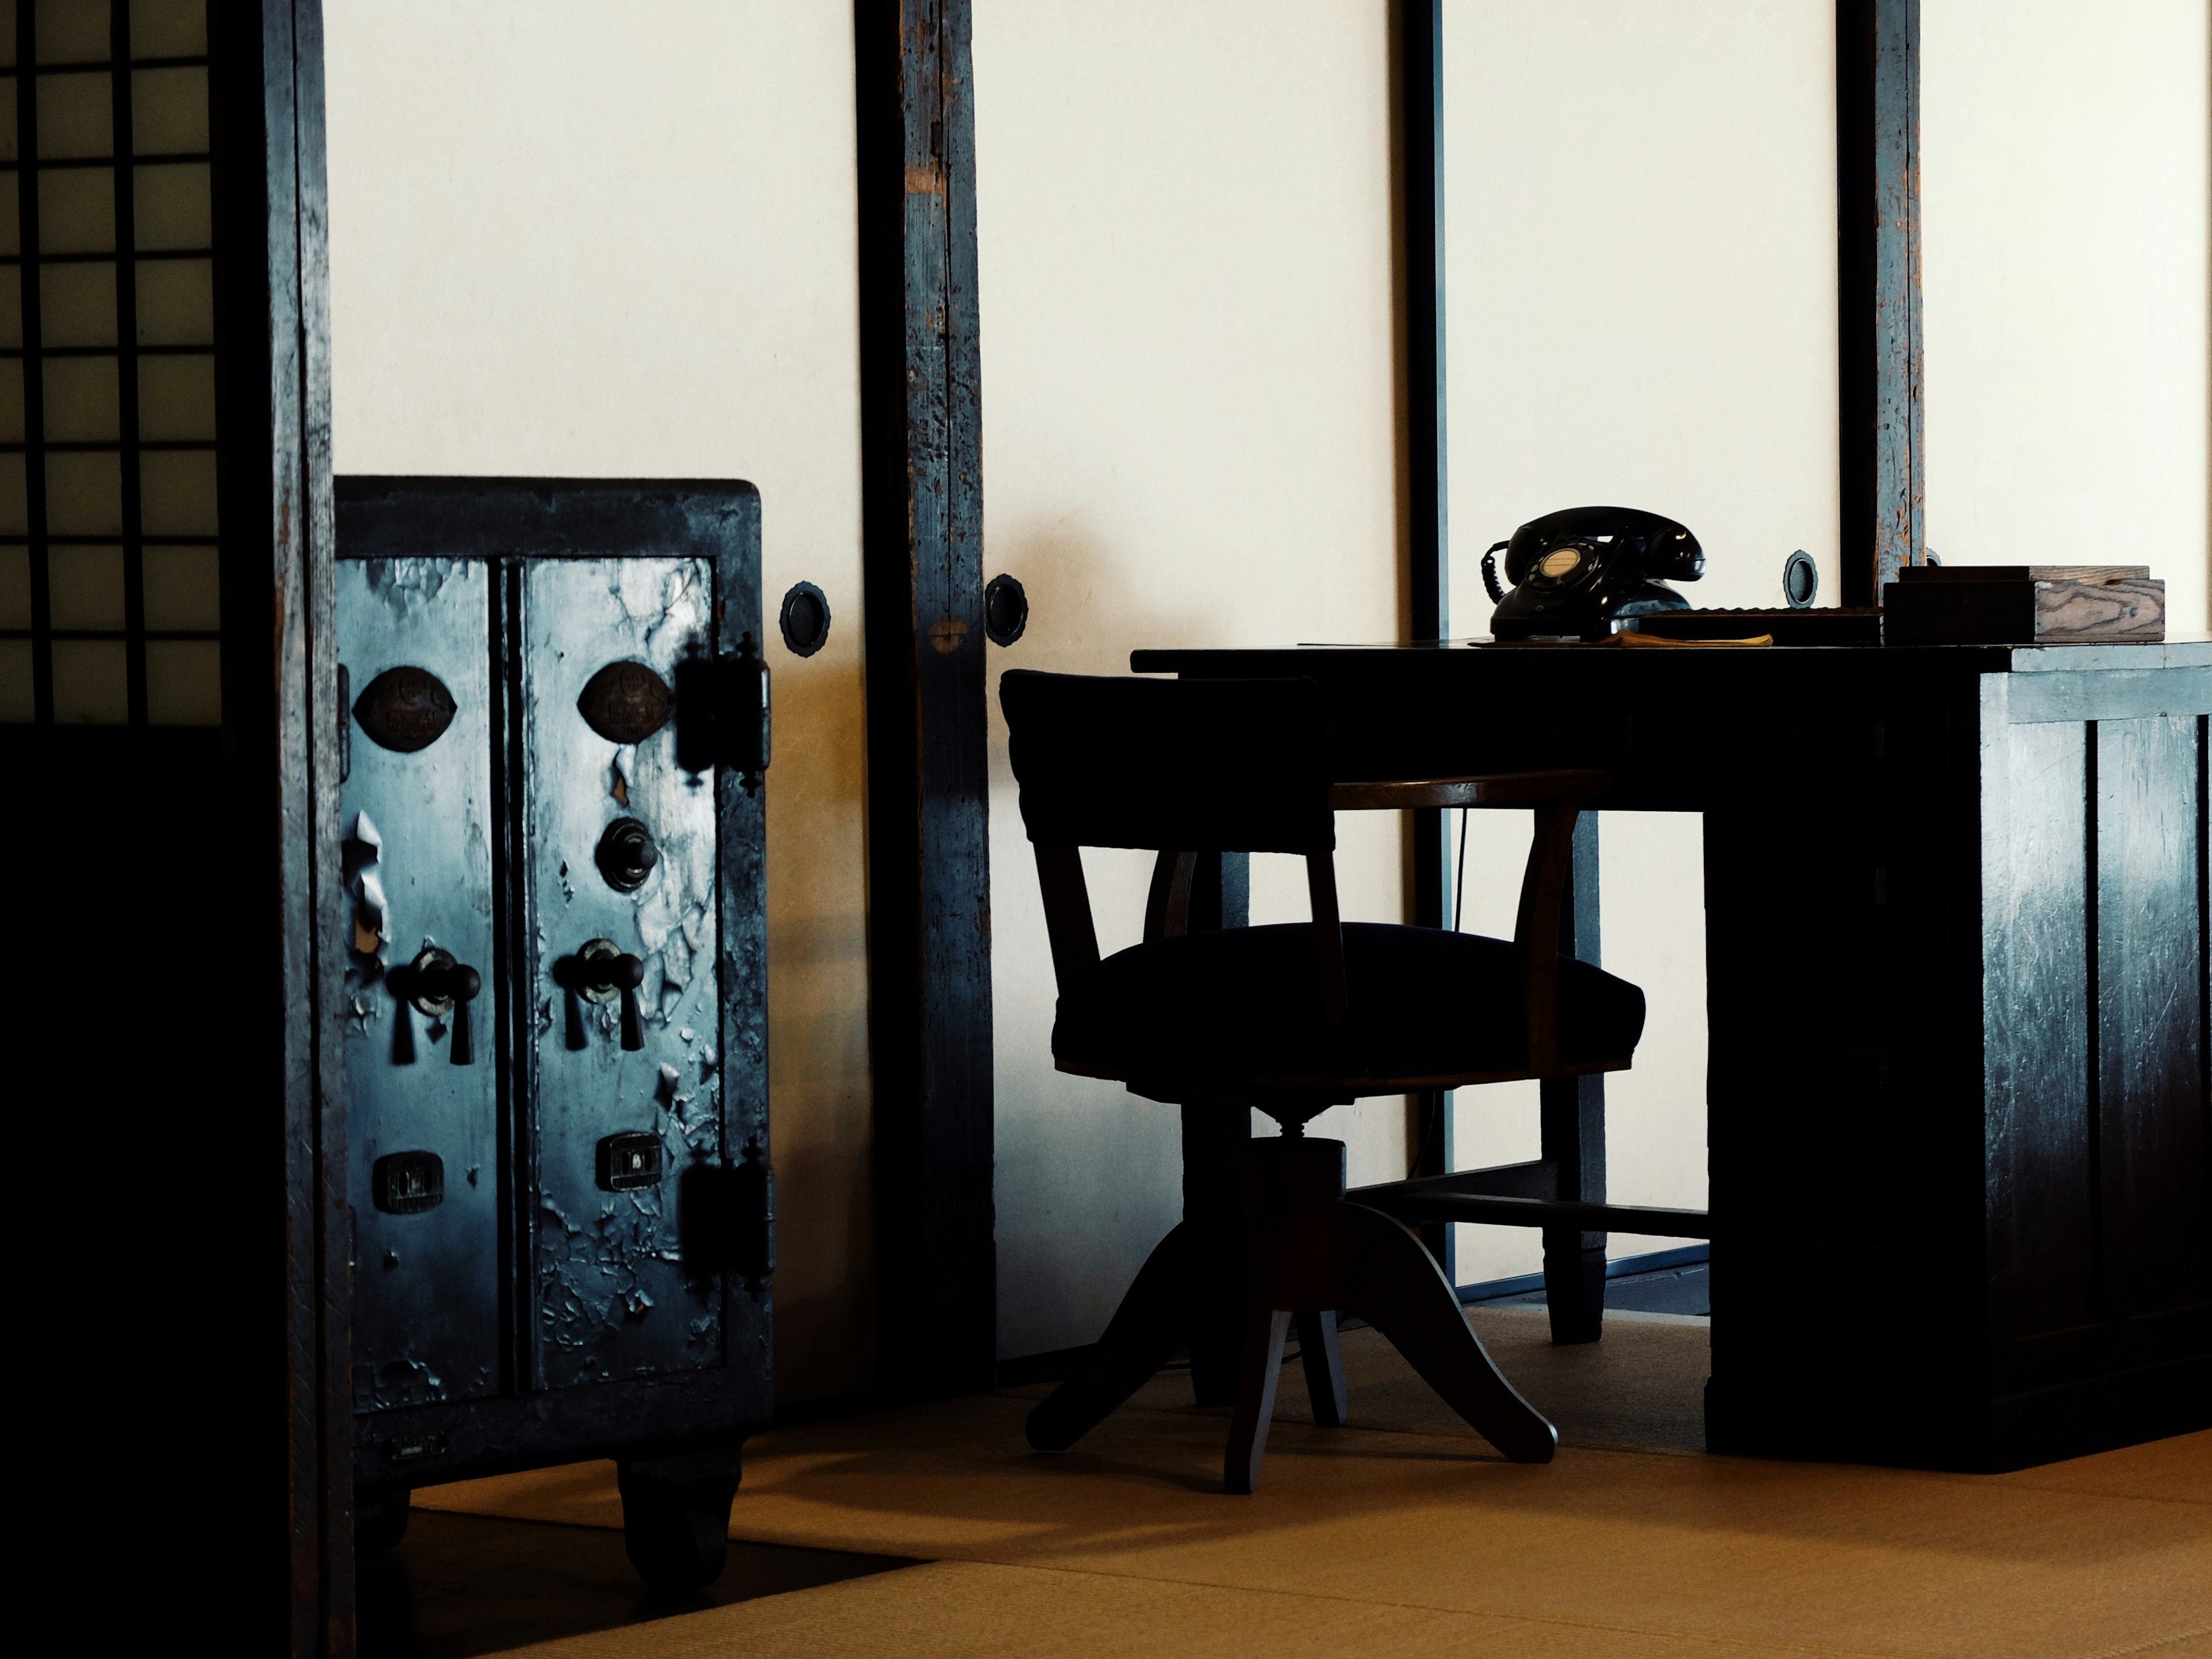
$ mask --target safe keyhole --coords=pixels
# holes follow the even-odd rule
[[[596,939],[586,942],[574,955],[555,963],[555,978],[569,994],[568,1046],[574,1050],[586,1047],[580,1001],[603,1005],[610,1000],[619,1000],[620,1048],[635,1052],[644,1047],[637,992],[643,977],[643,963],[640,957],[623,951],[611,939]]]
[[[456,1065],[473,1064],[471,1005],[481,991],[481,976],[476,969],[462,963],[444,949],[428,947],[410,963],[392,971],[388,980],[396,996],[428,1018],[451,1021],[450,1060]],[[412,1029],[402,1009],[400,1027],[405,1054],[394,1055],[404,1062],[412,1060]]]

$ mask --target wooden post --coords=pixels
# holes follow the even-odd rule
[[[1924,462],[1918,132],[1919,0],[1838,0],[1837,13],[1839,407],[1842,601],[1846,605],[1878,605],[1883,586],[1902,565],[1924,562]]]
[[[870,874],[871,981],[881,1378],[891,1392],[924,1396],[989,1388],[995,1364],[993,1081],[975,178],[968,0],[855,0]]]
[[[1399,0],[1392,11],[1394,160],[1403,340],[1407,544],[1407,637],[1412,641],[1441,640],[1449,632],[1443,134],[1442,0]],[[1447,927],[1451,915],[1450,843],[1443,811],[1424,808],[1409,814],[1412,871],[1407,920],[1415,926]],[[1414,1097],[1415,1175],[1439,1174],[1451,1167],[1451,1093],[1431,1091]],[[1455,1283],[1449,1227],[1424,1228],[1423,1238]]]
[[[246,1122],[282,1127],[282,1153],[270,1145],[270,1166],[282,1170],[285,1319],[285,1537],[289,1595],[285,1650],[295,1656],[343,1659],[355,1652],[351,1227],[343,1060],[337,1034],[343,962],[328,944],[346,936],[337,845],[338,744],[321,0],[260,0],[208,9],[216,200],[216,341],[223,781],[178,814],[223,848],[222,858],[174,854],[213,876],[235,984],[226,994],[239,1022],[214,1043],[204,1019],[179,1018],[176,1047],[146,1031],[143,1053],[227,1066]],[[194,1218],[195,1249],[220,1259],[227,1247],[212,1214]],[[234,1221],[241,1258],[262,1241]],[[198,1334],[201,1342],[224,1346],[221,1324]],[[148,804],[167,813],[174,797],[156,794]]]
[[[1408,638],[1415,641],[1443,639],[1449,627],[1445,325],[1445,222],[1442,0],[1400,0],[1395,9],[1393,112],[1402,309],[1408,515]],[[1440,922],[1443,868],[1441,835],[1432,829],[1435,867],[1419,878]]]

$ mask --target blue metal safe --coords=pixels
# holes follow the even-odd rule
[[[340,822],[349,932],[342,1018],[354,1224],[357,1524],[362,1548],[389,1547],[404,1528],[410,1490],[430,1483],[598,1456],[619,1459],[630,1558],[656,1587],[695,1587],[717,1574],[744,1437],[769,1421],[773,1193],[767,1109],[763,775],[769,761],[768,674],[760,653],[759,498],[745,483],[340,477],[336,591],[343,754]]]

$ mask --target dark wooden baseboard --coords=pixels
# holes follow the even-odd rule
[[[1991,1411],[1992,1468],[2017,1468],[2212,1428],[2212,1358],[2200,1355],[1995,1401]]]
[[[1711,1245],[1700,1243],[1607,1261],[1607,1280],[1710,1261]],[[1544,1290],[1544,1275],[1540,1272],[1457,1286],[1457,1292],[1462,1305],[1474,1305],[1524,1296]]]
[[[1908,1422],[1865,1411],[1864,1402],[1822,1401],[1796,1390],[1765,1387],[1728,1389],[1709,1380],[1705,1393],[1708,1447],[1711,1451],[1757,1457],[1862,1462],[1989,1474],[2016,1470],[2212,1428],[2212,1358],[2195,1356],[1964,1406],[1932,1401]]]

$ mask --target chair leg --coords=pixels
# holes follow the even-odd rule
[[[1340,1202],[1338,1207],[1341,1307],[1375,1326],[1449,1405],[1510,1461],[1537,1463],[1551,1462],[1557,1446],[1557,1431],[1500,1374],[1469,1326],[1455,1294],[1416,1236],[1394,1219],[1356,1204]]]
[[[1606,1195],[1606,1105],[1604,1077],[1592,1075],[1547,1078],[1539,1085],[1541,1155],[1559,1173],[1555,1198],[1601,1202]],[[1605,1234],[1568,1229],[1547,1229],[1543,1235],[1545,1288],[1554,1344],[1595,1342],[1603,1335]],[[1597,938],[1598,897],[1595,851],[1596,815],[1585,814],[1577,825],[1575,867],[1562,905],[1567,932],[1560,947],[1568,955],[1578,954],[1566,937],[1587,945]]]
[[[1184,1337],[1189,1320],[1188,1289],[1200,1269],[1194,1232],[1188,1223],[1174,1228],[1149,1256],[1106,1329],[1089,1361],[1032,1410],[1026,1422],[1030,1445],[1039,1450],[1065,1450],[1116,1408],[1158,1371]]]
[[[1336,1316],[1333,1310],[1298,1312],[1295,1317],[1307,1388],[1316,1425],[1326,1427],[1343,1426],[1347,1419],[1348,1401],[1339,1346]]]
[[[1237,1395],[1224,1462],[1224,1488],[1230,1494],[1248,1495],[1255,1491],[1263,1459],[1273,1408],[1284,1346],[1291,1314],[1255,1304],[1248,1311],[1243,1345],[1239,1361]]]

